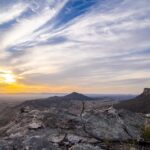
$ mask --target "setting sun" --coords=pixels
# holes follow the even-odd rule
[[[0,83],[3,84],[12,84],[16,82],[16,78],[12,71],[8,70],[0,69]]]
[[[14,83],[16,82],[15,78],[13,74],[5,74],[4,77],[4,82],[9,84]]]

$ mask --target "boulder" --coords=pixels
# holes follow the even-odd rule
[[[63,141],[66,135],[64,134],[60,134],[56,133],[58,134],[51,134],[48,138],[49,141],[55,143],[59,143]]]
[[[38,136],[32,136],[34,137],[29,137],[24,141],[24,145],[25,149],[30,150],[61,150],[53,144],[54,143],[49,142],[46,138]]]
[[[72,134],[68,134],[67,137],[67,139],[70,143],[75,144],[80,143],[78,142],[83,142],[87,141],[87,139],[83,137],[76,135]]]
[[[29,124],[29,129],[35,129],[33,130],[38,129],[43,127],[42,122],[33,122]]]
[[[102,112],[94,111],[90,111],[83,114],[83,119],[85,130],[89,135],[96,138],[97,139],[101,140],[120,141],[135,140],[139,139],[139,138],[141,134],[141,129],[144,125],[144,117],[138,114],[133,113],[128,111],[123,110],[119,111],[110,110]]]
[[[93,146],[89,144],[78,144],[74,146],[69,149],[70,150],[103,150],[101,148],[97,146]]]

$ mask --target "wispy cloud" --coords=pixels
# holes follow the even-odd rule
[[[123,88],[124,84],[131,91],[137,92],[139,87],[147,86],[150,82],[149,77],[150,53],[149,49],[150,45],[149,41],[150,37],[150,15],[149,0],[136,0],[138,1],[126,0],[121,1],[115,0],[110,1],[108,0],[104,1],[90,0],[90,6],[87,1],[78,7],[74,0],[69,1],[65,0],[61,1],[57,0],[58,1],[43,1],[43,5],[39,5],[39,1],[36,1],[36,7],[33,9],[31,3],[27,3],[28,8],[31,8],[31,14],[26,14],[10,27],[7,31],[0,31],[3,33],[0,35],[1,45],[0,49],[4,55],[0,57],[0,62],[5,66],[11,66],[15,72],[24,77],[19,81],[28,84],[37,84],[51,86],[64,86],[72,87],[73,85],[88,91],[104,91],[107,89],[112,92]],[[72,9],[78,10],[80,7],[80,14]],[[23,9],[18,15],[24,12],[26,8]]]
[[[32,40],[29,38],[32,38],[32,35],[34,32],[35,31],[43,25],[45,24],[57,14],[64,5],[66,2],[66,0],[64,0],[58,5],[57,3],[56,6],[54,8],[44,7],[41,11],[34,14],[33,15],[26,18],[21,19],[11,28],[5,33],[4,32],[2,39],[1,37],[2,48],[5,49],[6,49],[12,46],[18,46],[16,45]]]
[[[0,25],[1,25],[10,21],[17,18],[18,17],[24,12],[25,12],[27,8],[27,4],[23,3],[19,3],[15,4],[11,6],[3,8],[1,8],[0,13]],[[7,11],[8,10],[10,11]]]

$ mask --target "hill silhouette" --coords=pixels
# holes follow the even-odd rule
[[[92,98],[84,95],[76,92],[72,92],[72,93],[67,95],[61,98],[64,98],[62,99],[75,100],[92,100]]]
[[[150,113],[150,88],[145,88],[142,94],[141,94],[133,99],[127,100],[128,101],[123,101],[113,106],[117,109],[126,109],[134,112],[143,113]]]
[[[73,101],[86,101],[93,100],[93,98],[87,96],[76,92],[73,92],[69,94],[64,96],[55,96],[43,99],[32,100],[23,102],[23,103],[17,106],[17,107],[21,108],[19,107],[29,106],[33,108],[49,108],[49,107],[57,105],[58,107],[60,106],[61,108],[64,104],[65,106],[70,104],[72,100]]]

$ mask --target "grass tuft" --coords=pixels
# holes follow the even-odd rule
[[[145,141],[150,141],[150,127],[145,127],[143,130],[143,134],[142,134]]]

